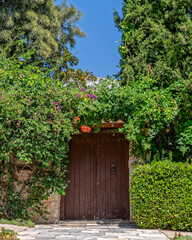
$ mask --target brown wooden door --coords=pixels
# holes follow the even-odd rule
[[[84,134],[74,136],[70,143],[69,164],[69,173],[67,177],[70,181],[69,185],[66,191],[66,196],[61,198],[61,220],[68,219],[127,219],[129,216],[129,199],[128,188],[129,184],[128,167],[128,144],[123,135],[119,133],[114,136],[106,130],[102,130],[101,132],[96,134],[92,133],[82,133]]]

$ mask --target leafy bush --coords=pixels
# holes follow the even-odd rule
[[[4,228],[2,228],[0,234],[0,239],[3,240],[20,240],[17,238],[17,234],[13,231],[9,230],[7,230]]]
[[[95,111],[96,99],[94,99],[94,90],[90,88],[86,91],[80,87],[68,84],[67,86],[56,78],[53,79],[50,72],[33,65],[29,65],[25,59],[25,54],[17,58],[7,59],[2,56],[0,60],[0,110],[1,114],[0,121],[0,138],[1,142],[0,149],[0,217],[8,219],[30,219],[33,213],[39,213],[41,216],[45,211],[42,207],[42,200],[46,199],[54,192],[64,195],[68,183],[65,177],[67,171],[68,155],[68,144],[73,134],[79,133],[79,127],[80,121],[74,122],[75,116],[81,116],[84,111],[88,112],[90,107],[91,111]],[[82,124],[88,124],[81,117]],[[82,97],[79,97],[81,93]]]
[[[188,163],[177,163],[166,160],[155,162],[141,166],[136,166],[131,176],[131,187],[130,191],[134,218],[139,227],[148,228],[155,228],[179,230],[192,230],[192,165]]]
[[[183,236],[180,234],[177,236],[175,236],[174,240],[192,240],[192,237],[190,236]]]

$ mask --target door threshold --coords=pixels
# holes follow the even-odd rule
[[[100,225],[120,225],[118,226],[125,225],[135,224],[129,220],[123,219],[99,219],[97,220],[63,220],[59,222],[59,225],[74,226],[83,226]]]

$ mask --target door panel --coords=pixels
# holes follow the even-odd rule
[[[61,198],[61,220],[68,219],[111,219],[118,218],[127,219],[129,215],[129,203],[128,188],[129,184],[128,167],[128,144],[123,135],[119,133],[114,136],[106,130],[102,130],[99,134],[89,133],[84,133],[73,137],[70,143],[69,164],[68,168],[70,172],[67,177],[70,181],[69,185],[66,191],[66,196]]]

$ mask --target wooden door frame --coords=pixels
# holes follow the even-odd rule
[[[126,149],[125,147],[126,153],[126,162],[127,170],[126,172],[128,185],[127,192],[128,196],[129,214],[129,219],[127,220],[133,221],[132,213],[131,208],[131,203],[129,190],[130,188],[130,174],[132,170],[131,167],[129,155],[130,151],[129,147],[129,143],[127,140]],[[121,121],[122,122],[116,121],[118,122],[103,122],[103,127],[101,129],[102,132],[107,132],[109,130],[114,130],[122,127],[123,126],[123,122]],[[61,208],[64,208],[64,201],[60,197],[60,221],[64,221],[62,220],[61,219]]]

